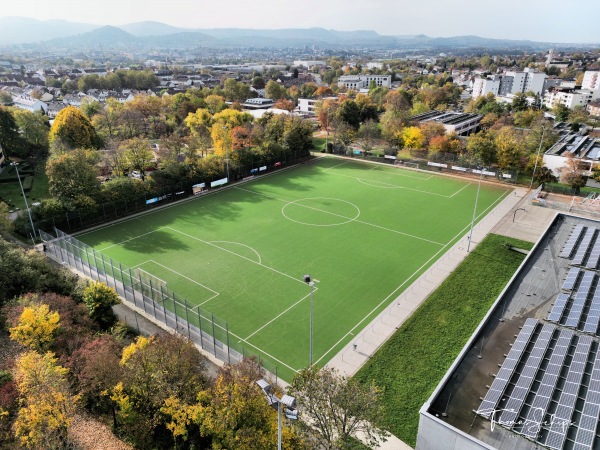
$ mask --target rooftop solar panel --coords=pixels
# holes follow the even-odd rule
[[[578,278],[581,271],[581,269],[575,267],[570,269],[564,282],[563,281],[562,289],[565,290],[569,290],[567,291],[573,290]]]
[[[600,260],[600,236],[597,236],[596,240],[592,248],[590,255],[586,264],[586,268],[589,269],[596,269]]]
[[[588,389],[583,406],[579,423],[579,427],[575,439],[575,444],[573,448],[577,450],[591,449],[593,444],[600,414],[600,354],[596,354],[596,357],[590,378]]]
[[[508,428],[512,428],[516,422],[526,397],[530,390],[541,363],[547,350],[548,346],[556,328],[553,324],[544,324],[524,367],[506,404],[500,417],[500,423],[507,425]]]
[[[596,334],[600,323],[600,284],[598,284],[595,290],[591,301],[589,310],[583,328],[584,332],[592,333]]]
[[[528,344],[534,331],[538,324],[538,320],[529,318],[526,321],[500,369],[482,402],[477,413],[487,418],[491,416],[499,402],[511,378],[518,363],[522,356],[524,351]]]
[[[544,444],[549,448],[559,450],[563,447],[568,430],[571,425],[572,414],[578,397],[578,393],[580,389],[585,367],[592,343],[592,338],[584,335],[579,338],[573,359],[570,365],[566,380],[561,393],[556,411],[548,421],[549,427],[549,431],[546,440]]]
[[[581,316],[591,289],[591,286],[595,276],[594,272],[585,271],[584,275],[578,290],[575,295],[572,306],[564,325],[571,327],[577,327],[581,319]]]
[[[572,261],[572,264],[577,265],[581,265],[585,259],[587,255],[593,239],[596,233],[596,228],[588,227],[585,231],[582,239],[577,248],[576,253]]]
[[[533,439],[537,437],[544,421],[545,415],[555,390],[558,379],[572,340],[574,332],[570,330],[560,330],[560,332],[539,387],[527,416],[523,422],[520,432]]]
[[[559,322],[562,316],[569,299],[570,295],[566,293],[560,293],[557,298],[551,311],[548,317],[548,321]]]
[[[577,224],[574,228],[565,245],[559,256],[565,258],[570,258],[577,243],[583,232],[584,228],[583,224]]]

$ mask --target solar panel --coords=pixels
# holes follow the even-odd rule
[[[517,381],[508,401],[507,402],[500,417],[500,423],[509,428],[513,427],[518,417],[524,401],[530,390],[541,363],[547,350],[550,341],[556,328],[553,324],[544,324],[540,333]]]
[[[585,323],[583,327],[583,331],[596,334],[600,320],[600,282],[596,287],[591,302],[590,306]]]
[[[574,228],[565,245],[559,256],[565,258],[570,258],[577,243],[585,227],[581,224],[577,224]]]
[[[575,440],[574,450],[578,450],[591,449],[595,436],[600,414],[600,354],[596,353],[596,357],[590,378],[588,390],[582,410],[577,433]]]
[[[550,448],[558,450],[562,449],[569,428],[571,423],[571,419],[577,398],[592,342],[592,338],[589,336],[581,335],[579,340],[569,368],[564,386],[560,396],[558,406],[549,423],[549,431],[546,440],[545,445]]]
[[[586,264],[586,268],[589,269],[596,269],[600,260],[600,236],[598,236],[595,242],[587,262]]]
[[[567,275],[567,276],[564,282],[563,281],[562,289],[565,290],[571,291],[574,287],[581,271],[581,269],[577,268],[571,268]]]
[[[596,228],[589,227],[587,228],[581,241],[578,247],[575,255],[572,261],[572,264],[577,265],[581,265],[588,253],[589,248],[591,244],[592,240],[596,233]]]
[[[548,317],[548,321],[559,322],[570,297],[570,295],[565,293],[560,293],[557,298],[551,311]]]
[[[525,350],[538,323],[536,319],[529,318],[526,321],[513,345],[482,402],[477,413],[487,418],[491,416],[499,402],[513,374],[515,369]]]
[[[544,421],[545,415],[553,395],[563,365],[574,334],[572,330],[561,330],[551,355],[546,369],[534,398],[530,409],[523,423],[520,432],[533,439],[537,437]]]
[[[567,318],[564,324],[566,326],[573,327],[577,327],[580,321],[582,313],[591,289],[591,286],[595,276],[594,272],[586,271],[580,284]]]

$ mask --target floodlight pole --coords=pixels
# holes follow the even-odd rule
[[[311,279],[310,275],[304,275],[304,282],[310,286],[310,309],[309,320],[310,324],[309,339],[309,363],[312,368],[313,362],[313,301],[314,283]]]
[[[282,450],[282,430],[281,409],[281,401],[277,401],[278,417],[278,450]]]
[[[226,159],[226,170],[227,182],[229,182],[229,169],[228,152],[228,148],[226,135],[227,131],[227,127],[225,125],[222,127],[224,134],[224,143],[226,155],[224,156],[226,156],[225,161]]]
[[[542,127],[542,132],[538,150],[536,156],[536,158],[533,172],[530,184],[529,189],[532,189],[533,181],[534,183],[534,178],[536,171],[538,163],[539,157],[542,147],[544,136],[545,131],[545,127],[543,125]]]
[[[35,240],[34,242],[33,236],[35,236],[35,231],[29,206],[27,200],[20,177],[18,169],[18,164],[17,162],[13,162],[9,164],[14,167],[16,171],[18,179],[24,200],[29,218],[32,229],[32,240],[35,246]]]
[[[478,199],[480,191],[481,181],[483,173],[483,166],[480,170],[480,175],[478,183],[478,187],[475,201],[472,220],[469,237],[468,241],[467,252],[471,251],[470,250],[470,247],[472,240],[473,231],[475,218],[476,218],[476,214],[478,202]]]

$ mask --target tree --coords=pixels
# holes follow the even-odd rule
[[[0,235],[11,232],[13,228],[13,222],[9,218],[9,208],[7,204],[0,201]]]
[[[560,104],[556,104],[553,108],[553,112],[555,115],[555,120],[558,122],[564,122],[568,121],[569,117],[570,111],[568,107],[564,105],[559,103]]]
[[[77,108],[73,106],[68,106],[57,114],[50,130],[49,137],[50,144],[58,144],[63,145],[70,149],[82,148],[87,149],[99,148],[101,145],[101,141],[96,132],[95,128],[87,117]]]
[[[513,127],[502,127],[496,134],[494,138],[497,154],[497,162],[501,170],[516,169],[522,166],[524,154],[524,148],[521,141],[516,134]]]
[[[380,131],[379,127],[375,121],[371,120],[368,120],[360,126],[356,136],[358,142],[361,146],[365,154],[371,151],[377,141],[380,137]]]
[[[273,80],[269,80],[266,85],[265,89],[265,93],[266,97],[274,100],[278,100],[286,97],[287,92],[286,88],[282,85]]]
[[[265,83],[264,78],[260,76],[255,76],[252,80],[252,87],[255,89],[264,89],[266,84]]]
[[[36,350],[43,350],[48,348],[54,340],[56,333],[60,326],[60,317],[58,313],[50,311],[48,305],[42,304],[37,305],[33,304],[24,308],[17,322],[9,330],[11,338],[26,347]]]
[[[277,414],[275,410],[268,406],[263,393],[255,383],[262,376],[260,366],[253,360],[245,359],[242,363],[235,365],[227,365],[222,369],[213,387],[202,392],[198,396],[198,403],[191,411],[191,420],[200,427],[200,434],[212,438],[212,448],[247,450],[253,450],[275,448],[277,437]],[[291,450],[303,448],[300,439],[288,425],[284,422],[282,437],[283,448]]]
[[[299,152],[299,155],[307,155],[309,150],[312,148],[312,138],[313,130],[311,125],[309,122],[297,117],[285,117],[284,130],[282,142],[284,147],[290,152]]]
[[[108,98],[103,108],[98,111],[92,118],[92,123],[95,128],[102,137],[107,140],[116,136],[118,132],[118,127],[124,107],[119,101],[113,98]]]
[[[290,112],[294,110],[295,107],[294,102],[291,101],[286,99],[280,99],[275,103],[274,108],[282,109]]]
[[[518,92],[514,95],[511,106],[512,110],[517,112],[521,111],[525,111],[529,108],[529,104],[528,104],[526,95],[524,93]]]
[[[48,177],[50,194],[67,203],[76,204],[82,200],[89,199],[94,200],[100,191],[100,183],[97,178],[98,172],[96,165],[99,159],[98,155],[95,151],[79,149],[68,153],[63,154],[50,158],[46,166],[46,173]]]
[[[154,155],[148,141],[142,138],[136,137],[125,141],[119,146],[124,152],[124,156],[127,162],[128,167],[132,170],[136,170],[140,172],[142,179],[144,179],[146,170],[154,159]]]
[[[231,109],[227,109],[214,115],[213,119],[213,123],[211,127],[211,135],[214,145],[216,154],[220,156],[225,156],[226,150],[226,146],[229,146],[231,137],[230,134],[231,130],[237,126],[240,126],[251,123],[253,118],[250,114]]]
[[[576,158],[570,153],[567,154],[567,159],[564,166],[559,169],[560,175],[560,181],[571,186],[576,194],[578,194],[581,187],[586,186],[587,178],[584,174],[585,170],[583,166],[583,162],[577,158]]]
[[[15,379],[20,396],[21,407],[14,425],[15,434],[22,446],[32,449],[54,449],[67,447],[68,441],[68,431],[74,417],[77,404],[79,397],[70,393],[67,378],[68,369],[57,364],[57,360],[52,353],[40,354],[34,351],[29,351],[20,356],[15,365]]]
[[[361,120],[361,111],[359,106],[355,101],[350,99],[346,99],[341,103],[336,111],[336,118],[342,121],[351,126],[354,130],[358,130]]]
[[[107,329],[116,322],[116,318],[111,307],[120,303],[119,297],[114,289],[100,282],[92,281],[88,285],[83,291],[82,300],[87,307],[91,318],[97,322],[102,328]]]
[[[208,95],[205,100],[206,104],[206,108],[209,112],[212,115],[216,114],[227,108],[227,106],[223,97],[218,95]]]
[[[467,150],[472,160],[477,163],[481,163],[488,165],[496,161],[496,146],[493,133],[491,132],[482,131],[478,133],[470,135],[467,141]]]
[[[45,157],[48,152],[48,147],[49,143],[48,138],[49,131],[47,117],[41,111],[34,113],[20,109],[15,109],[13,113],[16,124],[18,125],[21,136],[29,146],[29,154],[39,157]]]
[[[379,401],[379,391],[374,385],[368,386],[363,386],[353,379],[342,376],[334,369],[312,367],[303,370],[295,375],[288,390],[289,395],[296,397],[299,406],[305,419],[300,422],[300,426],[314,441],[314,447],[320,447],[328,449],[336,449],[340,443],[345,441],[350,437],[356,437],[359,433],[366,438],[371,446],[375,445],[378,440],[386,437],[387,433],[372,425],[381,417],[382,411]]]
[[[422,148],[425,142],[425,137],[422,132],[420,128],[416,127],[405,127],[402,132],[402,139],[405,148],[412,149],[418,149]]]
[[[172,398],[189,405],[195,402],[197,394],[206,387],[205,359],[196,349],[193,344],[182,337],[165,333],[148,338],[140,337],[132,344],[124,349],[120,364],[123,371],[121,381],[113,390],[112,397],[116,404],[120,423],[141,447],[148,446],[152,439],[152,431],[156,425],[165,421],[160,411],[167,399]]]
[[[27,157],[28,153],[26,142],[20,137],[18,126],[13,116],[8,108],[0,106],[0,146],[4,151],[7,156]]]

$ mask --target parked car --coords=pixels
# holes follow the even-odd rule
[[[133,170],[130,175],[131,177],[141,179],[142,177],[140,172],[136,170]]]

